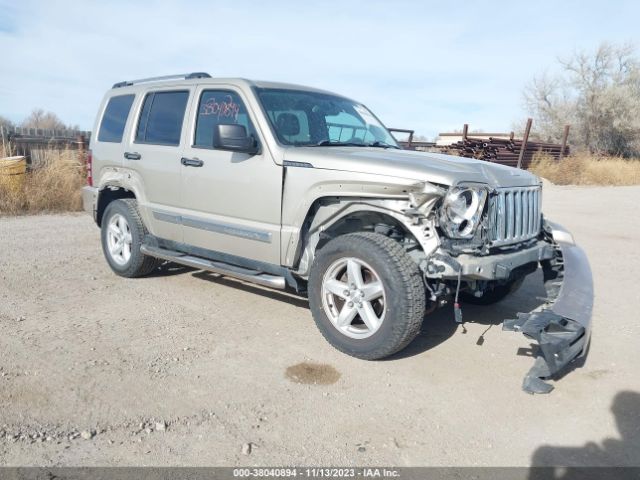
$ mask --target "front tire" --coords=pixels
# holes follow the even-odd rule
[[[349,355],[362,359],[373,360],[383,358],[399,351],[409,344],[418,334],[425,314],[426,298],[422,276],[418,267],[398,242],[377,233],[363,232],[343,235],[332,239],[318,251],[312,267],[309,283],[309,303],[316,325],[327,341],[337,349]]]
[[[102,219],[101,230],[101,240],[104,255],[110,267],[117,275],[129,278],[139,277],[149,274],[158,267],[161,262],[157,259],[142,254],[140,250],[144,237],[147,232],[137,209],[137,203],[135,199],[128,198],[113,201],[106,208]]]

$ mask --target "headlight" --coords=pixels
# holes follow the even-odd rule
[[[447,235],[452,238],[467,239],[473,237],[480,220],[484,207],[487,196],[487,191],[485,187],[471,186],[458,186],[449,190],[444,199],[441,209],[440,220],[440,224]]]

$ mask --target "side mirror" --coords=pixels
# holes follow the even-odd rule
[[[254,154],[258,151],[254,137],[252,135],[248,135],[245,126],[234,124],[217,124],[215,134],[214,148]]]

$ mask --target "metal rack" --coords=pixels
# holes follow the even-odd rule
[[[183,79],[187,80],[191,79],[206,78],[211,78],[211,75],[205,72],[193,72],[191,73],[179,74],[162,76],[152,77],[128,81],[124,81],[120,82],[114,84],[112,88],[120,88],[137,84],[161,81]]]

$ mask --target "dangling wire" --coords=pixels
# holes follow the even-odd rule
[[[458,300],[460,287],[461,283],[461,268],[459,268],[458,273],[457,285],[456,290],[455,299],[454,301],[456,305],[458,304]]]
[[[458,270],[458,277],[455,297],[454,302],[454,314],[455,322],[463,326],[463,333],[467,333],[465,327],[464,329],[462,312],[460,305],[458,301],[459,293],[461,282],[461,274],[462,270],[461,266]]]

